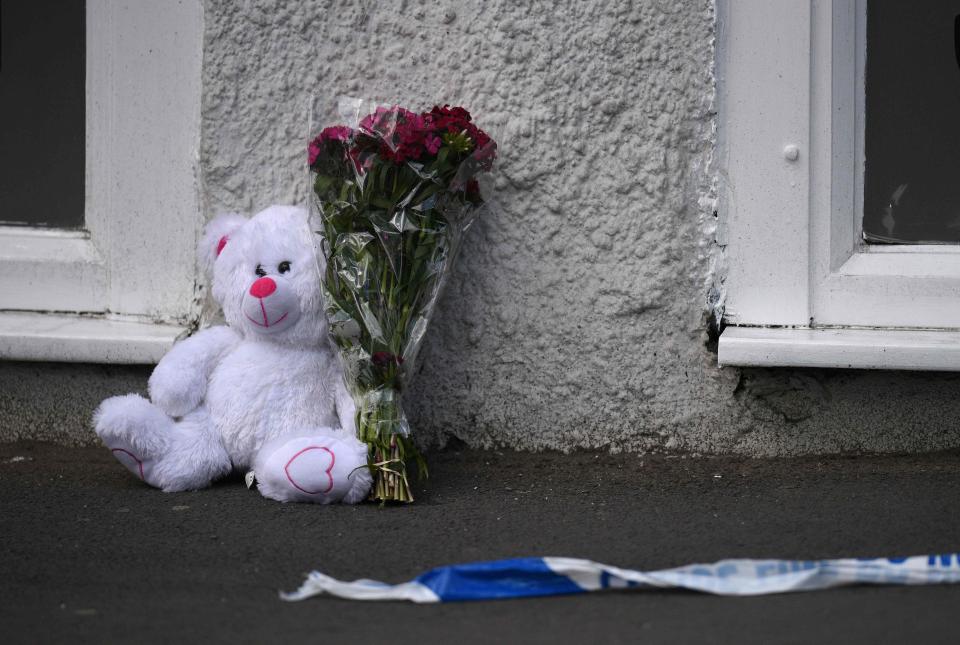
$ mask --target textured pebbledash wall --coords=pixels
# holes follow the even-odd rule
[[[225,209],[251,211],[279,202],[306,203],[308,191],[304,151],[312,109],[333,119],[338,95],[400,100],[410,108],[427,108],[435,102],[467,105],[501,143],[495,209],[471,230],[432,327],[408,410],[420,436],[431,443],[453,435],[471,445],[569,449],[577,447],[756,454],[935,449],[959,445],[957,375],[877,372],[718,369],[707,333],[710,303],[722,290],[722,255],[714,243],[715,116],[713,111],[714,6],[708,1],[567,2],[304,2],[209,0],[205,6],[202,183],[207,216]]]

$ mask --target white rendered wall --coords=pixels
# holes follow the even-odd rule
[[[206,4],[201,168],[207,217],[222,209],[256,210],[274,202],[305,202],[308,192],[304,151],[312,94],[322,93],[320,109],[332,112],[338,94],[400,99],[413,109],[441,102],[466,105],[502,143],[496,197],[500,208],[473,228],[430,333],[409,410],[418,433],[427,440],[453,435],[472,445],[570,449],[575,447],[759,454],[932,449],[958,445],[959,377],[949,374],[807,370],[719,370],[707,336],[708,310],[721,293],[724,276],[714,214],[714,7],[711,1],[570,2],[533,4],[514,0],[414,2],[298,2],[216,0]]]

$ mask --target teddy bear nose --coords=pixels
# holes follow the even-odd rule
[[[268,296],[276,290],[277,286],[274,280],[269,277],[262,277],[255,281],[251,286],[249,293],[253,296],[259,298],[263,298]]]

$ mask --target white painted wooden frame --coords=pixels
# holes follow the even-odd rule
[[[197,183],[199,146],[203,16],[200,1],[160,2],[145,0],[87,0],[85,229],[80,232],[20,227],[0,227],[0,357],[45,360],[101,360],[113,362],[154,362],[199,314],[195,246],[202,222]],[[50,160],[49,190],[56,190],[56,161]],[[2,213],[2,220],[23,220],[22,215]]]
[[[942,343],[930,343],[929,331],[918,335],[912,330],[942,330],[941,338],[960,339],[960,247],[941,245],[866,245],[862,239],[865,22],[866,0],[726,0],[718,6],[718,103],[720,118],[721,218],[728,262],[726,328],[720,339],[720,365],[806,365],[877,368],[960,369],[960,356],[945,358]],[[820,352],[814,362],[804,359],[804,352]],[[768,327],[761,334],[743,327]],[[892,349],[901,359],[886,360]],[[833,352],[835,361],[823,358]]]

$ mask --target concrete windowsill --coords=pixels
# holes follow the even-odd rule
[[[724,329],[719,341],[718,361],[720,366],[777,366],[905,370],[960,371],[960,331],[953,330],[849,329],[817,329],[742,327],[730,327]]]
[[[105,318],[60,314],[25,312],[0,312],[0,359],[16,360],[133,364],[150,364],[158,362],[176,340],[189,331],[183,326],[114,320]]]

